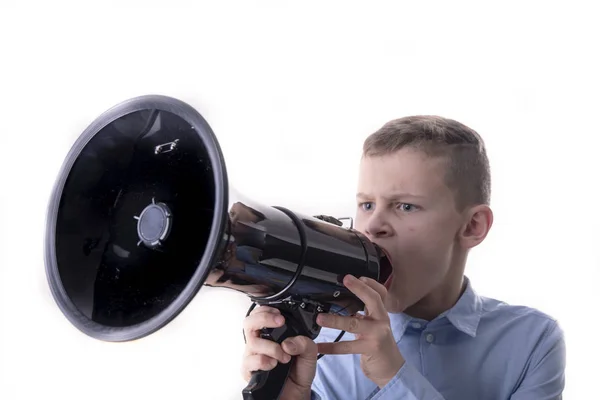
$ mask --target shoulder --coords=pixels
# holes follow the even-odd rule
[[[549,313],[530,306],[509,304],[495,299],[482,298],[481,317],[478,329],[477,337],[481,339],[481,343],[485,343],[493,356],[500,360],[496,365],[501,365],[505,371],[517,371],[514,377],[515,387],[524,393],[530,391],[539,395],[542,391],[549,394],[549,391],[560,392],[564,385],[564,378],[566,367],[566,353],[565,334],[557,318]]]
[[[564,333],[557,318],[542,310],[530,306],[510,304],[506,302],[480,296],[481,306],[480,320],[477,329],[476,337],[473,344],[488,362],[482,364],[492,365],[491,369],[500,368],[507,373],[514,373],[509,380],[515,382],[515,387],[522,384],[529,385],[544,381],[551,382],[562,379],[566,366],[566,349]],[[495,374],[501,372],[494,370]]]
[[[481,315],[482,319],[490,319],[508,323],[511,322],[522,324],[534,324],[543,326],[554,329],[560,329],[558,321],[555,317],[539,309],[525,305],[520,305],[510,304],[503,301],[488,297],[479,296],[481,303]]]
[[[514,343],[528,344],[532,351],[544,353],[552,349],[564,347],[564,332],[557,318],[544,311],[530,306],[510,304],[496,299],[480,296],[481,304],[481,319],[479,323],[479,332],[484,333],[489,330],[494,336],[503,337]]]

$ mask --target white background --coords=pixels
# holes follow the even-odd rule
[[[599,273],[598,109],[600,32],[593,6],[575,2],[504,2],[493,4],[446,2],[356,2],[214,1],[211,6],[191,2],[104,2],[71,5],[51,2],[3,1],[0,11],[0,399],[50,398],[73,399],[239,399],[245,383],[238,374],[243,347],[241,324],[249,302],[235,292],[204,289],[175,321],[157,333],[139,341],[119,344],[105,343],[84,336],[66,321],[51,297],[44,272],[43,251],[46,205],[59,169],[71,145],[91,121],[108,108],[128,98],[145,94],[166,94],[190,103],[207,118],[221,142],[233,184],[243,193],[265,204],[278,204],[303,212],[353,216],[356,169],[363,138],[390,119],[412,114],[437,114],[463,121],[484,136],[492,165],[495,224],[486,241],[471,256],[467,272],[480,294],[538,308],[558,318],[567,337],[567,399],[589,399],[597,395]]]

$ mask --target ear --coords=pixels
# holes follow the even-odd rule
[[[465,222],[459,234],[459,239],[462,246],[468,249],[472,248],[480,244],[485,238],[490,230],[493,223],[493,213],[490,207],[486,205],[478,205],[468,209],[465,213]]]

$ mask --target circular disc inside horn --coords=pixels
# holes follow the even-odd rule
[[[98,339],[117,341],[137,339],[159,329],[172,319],[188,304],[205,280],[223,235],[227,201],[227,179],[221,151],[212,131],[200,114],[183,102],[163,96],[143,96],[124,102],[103,114],[81,135],[66,159],[53,193],[48,213],[46,244],[46,270],[53,295],[62,311],[74,325],[87,334]]]

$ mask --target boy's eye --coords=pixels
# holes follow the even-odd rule
[[[364,203],[360,203],[359,206],[360,207],[365,211],[370,211],[374,208],[374,204],[371,202],[362,202]]]
[[[416,211],[418,207],[414,205],[406,203],[399,203],[397,206],[398,209],[405,212],[412,212]]]

